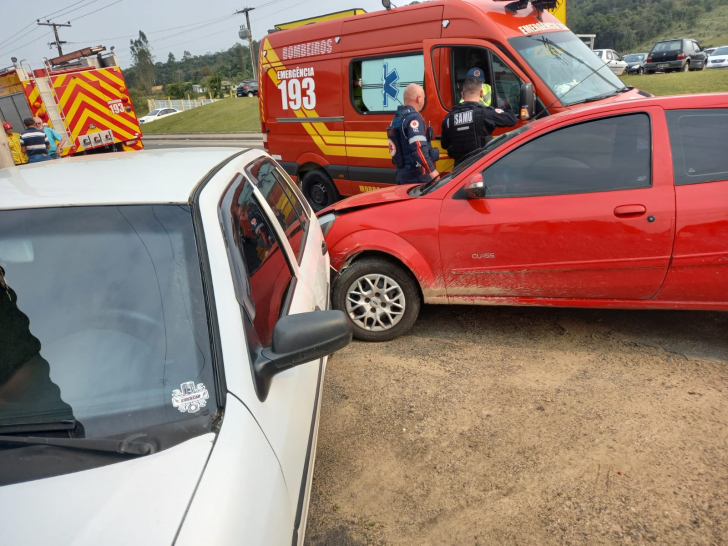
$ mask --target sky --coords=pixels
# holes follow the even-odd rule
[[[64,53],[94,45],[114,46],[122,68],[131,65],[129,42],[141,29],[150,41],[156,61],[166,62],[170,51],[180,60],[185,49],[194,55],[224,50],[241,41],[238,37],[239,26],[245,24],[245,14],[233,15],[235,11],[247,7],[255,8],[250,14],[253,37],[259,41],[276,24],[353,8],[362,8],[369,12],[383,9],[380,0],[341,0],[337,1],[307,0],[32,0],[0,0],[0,69],[11,65],[11,57],[28,60],[33,68],[41,68],[43,59],[57,56],[57,48],[49,48],[48,43],[55,41],[52,28],[35,24],[37,20],[71,24],[70,28],[59,28],[60,39],[69,43],[62,46]],[[395,2],[397,6],[407,2]]]

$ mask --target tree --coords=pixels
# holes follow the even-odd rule
[[[155,85],[155,74],[156,68],[154,62],[154,58],[147,38],[144,33],[140,30],[138,39],[130,40],[130,48],[132,60],[132,65],[136,70],[140,88],[147,92],[151,92],[151,88]]]

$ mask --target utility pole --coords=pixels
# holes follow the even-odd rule
[[[239,37],[243,39],[247,36],[249,42],[249,46],[251,59],[251,64],[253,71],[253,78],[256,79],[258,77],[256,65],[254,58],[253,45],[252,31],[250,23],[249,12],[255,9],[255,8],[246,7],[241,10],[237,10],[235,14],[244,13],[246,17],[247,27],[247,31],[241,28],[239,32]]]
[[[70,21],[65,24],[50,23],[50,21],[43,23],[38,20],[37,23],[40,26],[52,26],[55,34],[56,41],[49,44],[49,45],[58,47],[59,56],[63,55],[61,45],[67,43],[66,41],[61,41],[59,37],[58,30],[59,27],[71,27]]]

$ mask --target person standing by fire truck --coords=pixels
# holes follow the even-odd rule
[[[413,83],[406,87],[403,96],[404,104],[398,107],[393,120],[387,130],[389,149],[392,161],[397,168],[396,175],[398,185],[407,184],[419,184],[428,182],[440,176],[434,164],[439,158],[439,150],[431,146],[431,135],[429,135],[424,120],[420,114],[425,102],[425,92],[421,86]]]
[[[3,128],[6,134],[15,165],[19,165],[28,163],[28,156],[21,150],[21,135],[14,132],[12,124],[8,122],[3,122]]]

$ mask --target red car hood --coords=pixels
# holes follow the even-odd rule
[[[344,200],[338,202],[324,209],[317,214],[317,217],[330,212],[341,212],[353,209],[360,209],[385,204],[413,199],[415,199],[407,193],[414,185],[404,185],[384,188],[352,196]]]

